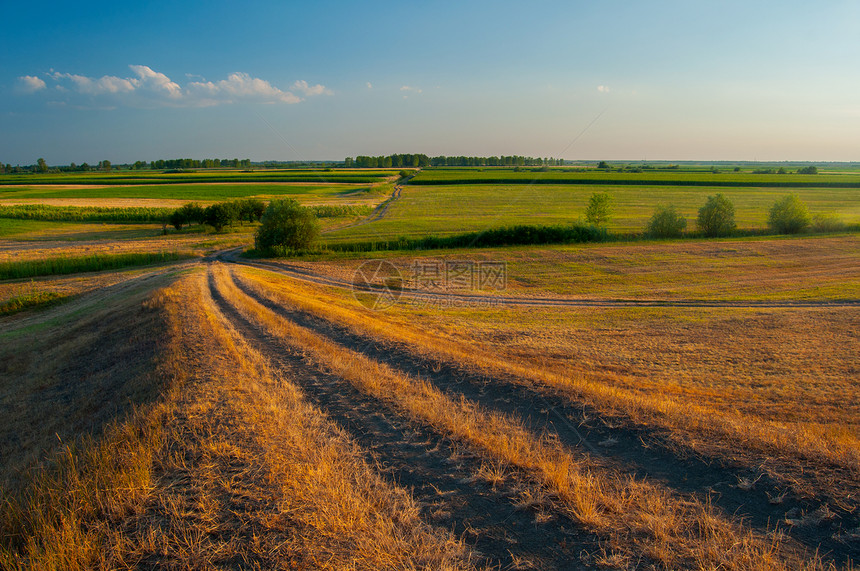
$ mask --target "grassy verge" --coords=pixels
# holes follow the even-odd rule
[[[15,261],[0,263],[0,280],[29,278],[38,276],[55,275],[118,269],[131,266],[144,265],[173,261],[190,258],[191,254],[176,252],[133,252],[116,254],[96,254],[81,256],[64,256],[31,260]]]
[[[46,307],[60,303],[69,297],[56,292],[43,292],[32,292],[17,296],[0,303],[0,316],[5,315],[10,315],[28,309],[39,307]]]

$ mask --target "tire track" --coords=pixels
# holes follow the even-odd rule
[[[257,260],[252,261],[237,258],[242,248],[217,253],[218,260],[267,270],[310,283],[353,291],[392,295],[401,300],[409,300],[414,303],[446,307],[494,307],[501,306],[522,307],[577,307],[600,308],[651,307],[768,309],[837,308],[845,307],[860,308],[860,300],[851,299],[843,300],[707,300],[701,299],[671,300],[619,299],[561,298],[537,298],[500,295],[496,296],[446,293],[406,288],[394,290],[383,286],[370,286],[349,282],[319,274],[283,263]]]
[[[852,529],[860,524],[860,517],[839,508],[834,519],[816,526],[787,527],[784,522],[789,512],[812,513],[828,505],[827,498],[809,499],[799,498],[787,491],[787,486],[756,470],[723,464],[719,459],[679,455],[677,444],[672,446],[666,433],[657,429],[625,426],[618,420],[604,418],[600,413],[583,405],[576,406],[565,395],[547,395],[544,387],[526,385],[520,380],[489,377],[415,354],[396,344],[377,340],[294,307],[284,307],[262,296],[231,270],[233,281],[242,292],[274,312],[343,346],[409,375],[431,383],[455,401],[462,397],[477,403],[486,410],[497,411],[520,420],[536,434],[546,434],[573,449],[579,449],[607,468],[658,482],[682,495],[695,495],[722,509],[725,513],[742,517],[748,525],[763,532],[778,527],[811,550],[819,549],[843,561],[846,556],[860,557],[857,548],[833,538],[845,528]],[[755,485],[746,490],[743,481],[755,481]],[[780,503],[773,503],[775,497],[783,497]]]
[[[209,289],[218,308],[250,345],[262,351],[302,389],[308,399],[322,410],[372,456],[386,478],[409,489],[424,508],[424,517],[433,524],[451,529],[485,557],[490,565],[512,568],[525,559],[536,569],[573,569],[581,567],[580,554],[598,551],[597,539],[564,517],[531,512],[517,507],[519,483],[515,474],[508,474],[504,481],[494,486],[475,478],[482,466],[481,459],[430,428],[410,420],[384,402],[363,393],[346,380],[325,371],[324,364],[309,364],[301,351],[285,350],[281,342],[257,329],[220,293],[210,268],[209,273]]]

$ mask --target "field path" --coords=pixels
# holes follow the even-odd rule
[[[402,186],[396,184],[390,197],[376,207],[372,213],[362,220],[342,226],[334,227],[323,231],[322,233],[325,233],[337,230],[342,230],[348,228],[352,228],[381,220],[386,214],[391,204],[400,198],[402,190]]]
[[[699,457],[678,448],[662,430],[630,426],[616,418],[609,418],[567,396],[555,394],[540,385],[502,377],[488,378],[486,374],[432,359],[417,351],[410,351],[408,345],[381,341],[292,306],[286,306],[273,302],[231,270],[233,281],[241,292],[275,313],[338,344],[410,376],[430,383],[456,402],[463,399],[476,403],[483,409],[519,420],[533,432],[558,441],[607,470],[660,483],[682,497],[693,495],[707,501],[727,514],[743,517],[748,525],[764,533],[778,528],[811,550],[820,549],[838,560],[848,555],[858,558],[859,552],[832,537],[840,532],[835,521],[830,525],[789,527],[785,524],[786,514],[792,511],[806,513],[832,508],[829,498],[803,498],[789,491],[786,481],[778,481],[763,472],[739,465],[723,464],[720,459]],[[853,528],[860,524],[858,516],[837,508],[841,525]],[[757,482],[752,489],[744,489],[739,483],[745,480]],[[356,401],[350,395],[346,405],[349,412]],[[774,503],[772,497],[783,496],[782,502]],[[359,417],[366,418],[366,413],[358,410]]]
[[[704,308],[817,308],[860,307],[860,300],[853,299],[843,300],[704,300],[700,299],[662,300],[632,299],[603,299],[560,297],[553,298],[498,295],[460,294],[406,288],[396,289],[381,286],[358,284],[311,271],[283,262],[239,259],[240,248],[220,252],[215,256],[223,261],[265,269],[313,284],[391,296],[398,299],[407,299],[430,305],[478,307],[503,306],[620,308],[625,307],[681,307]]]

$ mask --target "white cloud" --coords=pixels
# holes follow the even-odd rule
[[[162,91],[171,98],[178,98],[182,96],[182,91],[180,86],[176,83],[172,81],[165,75],[159,72],[156,72],[147,66],[139,65],[130,65],[129,67],[138,75],[138,79],[129,80],[138,88],[147,88],[157,92]]]
[[[320,84],[309,86],[305,80],[298,80],[292,85],[291,89],[302,92],[305,96],[326,95],[331,95],[332,91]]]
[[[227,79],[216,82],[193,82],[188,85],[188,91],[193,95],[201,94],[212,99],[206,100],[223,100],[227,102],[233,102],[239,99],[255,99],[269,102],[298,103],[303,99],[288,91],[283,91],[273,86],[267,81],[253,77],[245,73],[237,72],[229,75]]]
[[[597,86],[597,91],[602,93],[606,93],[610,92],[610,90],[609,86],[602,85],[598,85],[600,86]]]
[[[32,93],[46,88],[46,82],[37,76],[26,76],[18,77],[18,90],[24,93]]]
[[[367,82],[366,85],[368,89],[372,89],[373,87],[372,83],[371,82]]]
[[[294,104],[304,100],[294,90],[307,97],[332,94],[331,90],[320,84],[310,85],[304,80],[295,81],[290,91],[282,90],[265,80],[240,72],[236,72],[219,81],[204,81],[202,77],[194,74],[186,74],[187,78],[199,78],[200,80],[187,83],[184,87],[164,74],[144,65],[129,65],[133,76],[126,78],[108,75],[97,78],[51,70],[45,77],[52,82],[56,93],[62,93],[75,106],[74,97],[84,95],[99,99],[87,101],[88,105],[95,104],[103,108],[107,105],[147,107],[160,106],[182,106],[195,107],[225,104],[246,100],[268,103],[279,103]],[[46,81],[36,76],[24,76],[19,79],[19,92],[32,93],[47,87]]]
[[[422,89],[406,85],[405,85],[400,88],[400,92],[401,91],[407,92],[422,93]]]
[[[106,76],[96,79],[80,75],[74,74],[55,72],[49,75],[53,79],[58,82],[65,80],[69,80],[73,85],[76,91],[83,94],[94,95],[125,93],[134,92],[135,86],[129,79],[125,79],[114,76]]]

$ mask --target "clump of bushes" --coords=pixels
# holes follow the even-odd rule
[[[179,231],[186,225],[195,224],[206,224],[212,226],[215,230],[220,232],[226,227],[240,221],[256,222],[260,220],[266,207],[265,203],[258,199],[247,198],[224,202],[216,203],[204,208],[196,203],[189,203],[172,212],[167,221]]]
[[[697,226],[704,235],[710,237],[727,236],[735,229],[734,208],[733,203],[721,193],[718,193],[714,196],[709,196],[705,205],[699,210],[697,220]]]
[[[673,205],[668,206],[658,205],[646,226],[645,231],[647,235],[657,238],[674,238],[680,236],[682,232],[686,229],[687,221],[677,210]]]
[[[265,255],[283,255],[290,251],[305,250],[311,247],[320,234],[320,227],[318,219],[311,210],[303,207],[293,199],[272,200],[263,213],[260,226],[257,230],[255,238],[255,248]]]
[[[789,194],[776,202],[771,209],[769,214],[768,223],[769,227],[774,231],[781,234],[793,234],[801,232],[811,224],[811,217],[805,204],[800,200],[796,194]]]

